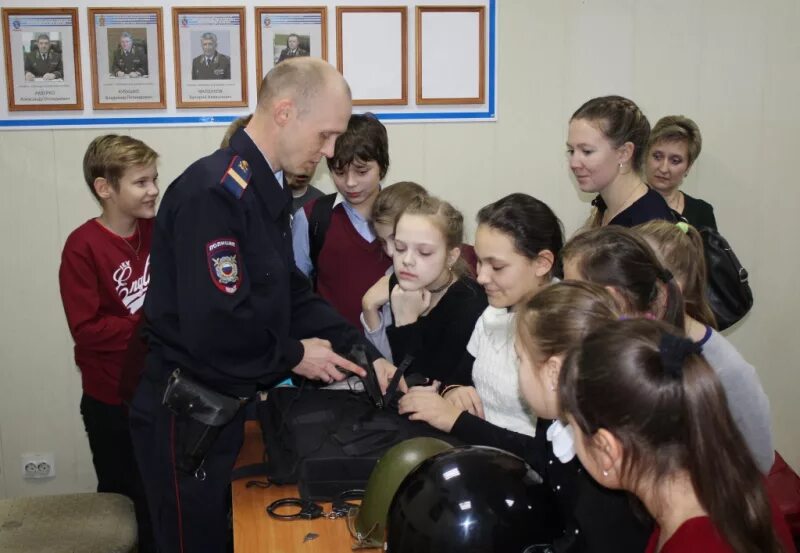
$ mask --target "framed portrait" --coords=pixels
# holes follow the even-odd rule
[[[176,102],[178,108],[209,107],[239,107],[247,105],[246,53],[245,42],[245,7],[206,8],[172,7],[175,62]]]
[[[337,22],[337,66],[351,87],[354,105],[407,105],[407,10],[406,6],[388,7],[353,6],[336,8]]]
[[[485,74],[485,8],[481,6],[417,6],[416,11],[416,101],[417,105],[446,104],[484,104]]]
[[[259,84],[265,74],[279,62],[292,57],[312,56],[327,60],[327,7],[270,7],[268,8],[256,8],[256,41],[258,46],[257,67]]]
[[[162,8],[89,8],[88,13],[91,56],[93,109],[154,109],[166,107],[165,92],[162,19]]]
[[[76,8],[4,8],[2,12],[7,90],[9,111],[64,110],[83,110],[79,41],[78,13]]]

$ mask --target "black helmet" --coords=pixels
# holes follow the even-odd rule
[[[386,521],[390,504],[394,495],[401,483],[410,472],[426,459],[452,447],[448,442],[428,437],[418,437],[401,442],[389,449],[379,461],[369,477],[364,498],[356,513],[351,513],[348,519],[351,533],[356,540],[359,547],[383,547]]]
[[[448,450],[424,461],[402,482],[391,504],[387,521],[386,552],[392,553],[518,553],[547,550],[558,530],[553,523],[553,507],[552,498],[539,475],[519,457],[498,449],[479,446],[465,446]]]

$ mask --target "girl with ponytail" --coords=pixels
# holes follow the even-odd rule
[[[770,503],[761,473],[750,455],[741,455],[746,446],[729,412],[727,399],[714,371],[700,354],[701,346],[683,336],[681,331],[661,322],[638,319],[611,322],[591,333],[567,358],[560,374],[559,397],[561,408],[574,431],[577,454],[583,466],[596,481],[607,488],[627,490],[639,498],[657,523],[645,553],[776,553],[793,551],[791,538],[779,510]]]
[[[761,472],[767,474],[774,463],[774,452],[771,428],[770,405],[755,368],[747,362],[730,342],[716,331],[714,317],[706,298],[706,270],[702,239],[695,228],[684,223],[673,224],[663,221],[650,221],[633,229],[645,239],[672,274],[684,297],[685,309],[684,329],[688,337],[703,347],[703,357],[715,371],[724,389],[732,417],[743,437]]]
[[[664,320],[678,327],[684,327],[684,302],[681,292],[670,271],[663,266],[650,246],[636,233],[630,229],[618,226],[609,226],[580,233],[571,239],[562,250],[565,279],[583,280],[596,283],[607,288],[615,297],[626,315]]]

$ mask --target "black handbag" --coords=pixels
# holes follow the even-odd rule
[[[718,330],[723,330],[733,325],[742,319],[750,310],[753,304],[753,295],[748,281],[749,277],[748,272],[742,265],[725,238],[715,229],[708,227],[698,229],[703,241],[707,270],[707,297],[717,322]]]

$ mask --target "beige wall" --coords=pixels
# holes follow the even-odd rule
[[[704,133],[704,151],[685,189],[713,203],[721,227],[750,271],[757,304],[750,316],[730,337],[758,370],[771,401],[777,446],[795,467],[800,467],[800,371],[797,366],[800,350],[795,321],[800,302],[792,280],[800,273],[798,250],[800,190],[793,160],[800,151],[800,73],[799,4],[794,0],[746,1],[696,0],[503,0],[499,2],[498,123],[390,125],[392,168],[386,182],[412,178],[456,203],[471,220],[479,207],[511,191],[526,191],[548,202],[562,218],[570,234],[588,214],[587,198],[581,198],[569,177],[564,152],[567,118],[585,99],[615,92],[635,98],[653,122],[663,114],[682,113],[695,118]],[[84,147],[98,130],[0,132],[0,165],[5,193],[0,207],[3,265],[0,284],[0,497],[93,489],[94,475],[79,413],[80,379],[71,359],[71,344],[58,295],[57,272],[61,247],[69,231],[98,211],[82,181],[80,163]],[[167,128],[159,129],[113,129],[142,138],[163,154],[160,173],[166,185],[192,160],[216,147],[222,128]],[[21,480],[20,453],[27,451],[55,451],[58,477],[42,483]],[[317,180],[329,186],[322,168]]]

